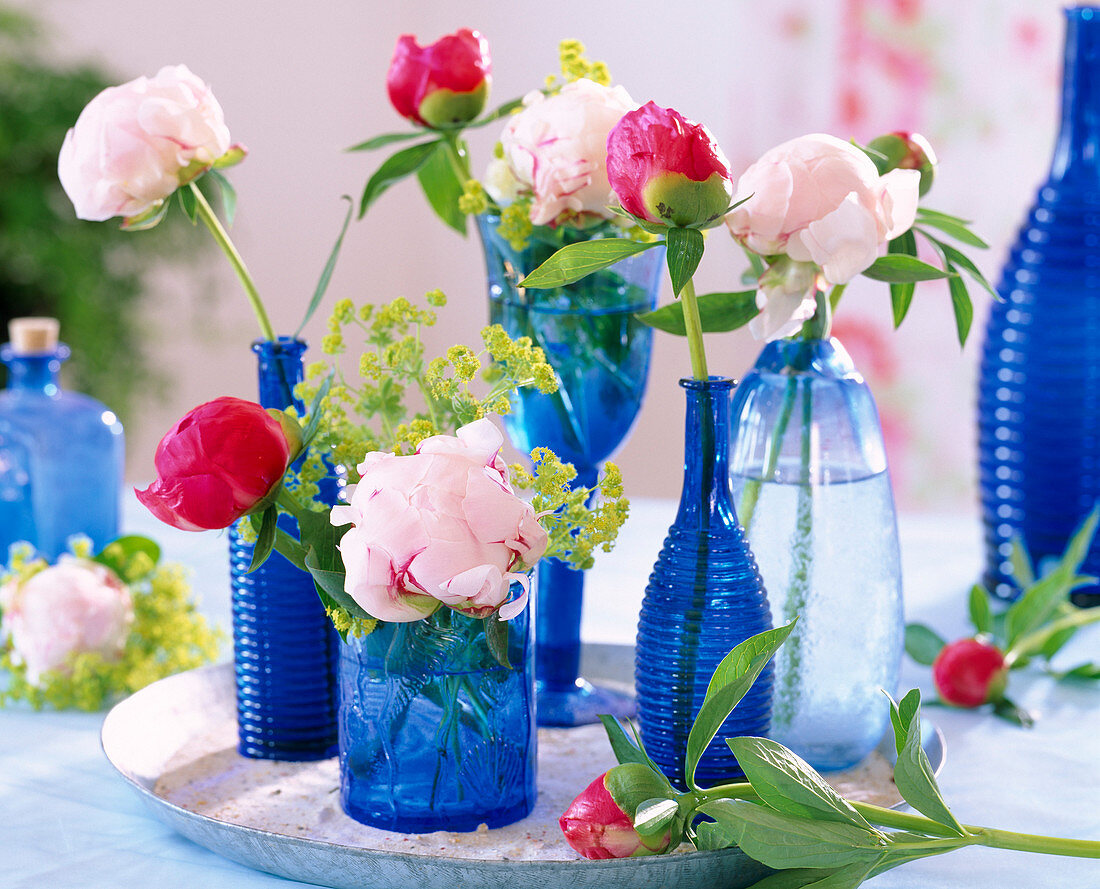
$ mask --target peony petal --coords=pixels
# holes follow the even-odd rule
[[[835,210],[809,225],[800,235],[800,239],[815,263],[821,267],[825,278],[830,284],[845,284],[877,260],[880,241],[876,220],[872,212],[862,205],[855,193],[850,193]]]

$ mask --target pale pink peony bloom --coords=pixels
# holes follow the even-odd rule
[[[209,168],[232,147],[221,107],[207,85],[183,65],[163,67],[154,78],[141,77],[119,86],[107,88],[91,100],[67,134],[59,156],[58,173],[62,185],[82,220],[102,221],[117,216],[128,218],[140,215]]]
[[[349,504],[334,507],[330,515],[333,525],[353,524],[339,544],[346,572],[345,591],[372,616],[385,621],[414,621],[434,612],[441,604],[480,618],[498,610],[505,620],[518,614],[526,603],[527,570],[541,558],[549,541],[530,504],[514,494],[506,465],[501,455],[502,436],[490,420],[484,419],[460,428],[456,436],[434,436],[422,442],[415,455],[399,456],[382,452],[369,453],[358,467],[362,480],[350,489]],[[507,601],[512,581],[522,583],[525,592],[513,601]]]
[[[815,313],[817,288],[821,286],[818,269],[813,263],[795,262],[786,257],[781,257],[759,278],[756,303],[760,313],[749,322],[749,329],[755,338],[770,341],[794,335]]]
[[[47,671],[67,672],[72,656],[83,653],[98,653],[109,658],[121,655],[134,617],[130,592],[115,574],[101,564],[62,555],[56,565],[44,569],[25,580],[12,579],[0,587],[0,607],[3,611],[2,630],[11,642],[13,659],[26,667],[28,682],[36,686]]]
[[[536,225],[555,224],[563,214],[591,214],[604,218],[614,217],[609,209],[613,196],[606,169],[607,139],[611,130],[624,114],[638,107],[623,87],[605,87],[586,78],[566,84],[557,94],[548,97],[536,92],[525,98],[525,108],[511,119],[500,136],[505,158],[518,182],[534,196],[529,219]]]

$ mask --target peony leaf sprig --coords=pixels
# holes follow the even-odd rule
[[[876,875],[918,859],[976,845],[1054,855],[1100,859],[1100,841],[1047,837],[961,824],[945,802],[921,742],[920,693],[914,689],[890,707],[897,759],[893,776],[900,795],[919,815],[842,798],[811,766],[781,744],[763,737],[724,738],[747,776],[745,781],[704,788],[693,782],[695,764],[761,670],[790,633],[793,623],[749,638],[731,651],[716,670],[687,741],[685,769],[689,787],[680,793],[651,762],[636,732],[633,740],[614,718],[603,719],[618,765],[591,783],[558,820],[569,844],[586,859],[619,858],[672,852],[686,840],[702,851],[736,847],[760,863],[780,871],[753,884],[758,889],[831,886],[853,889]]]
[[[1034,718],[1005,695],[1011,672],[1042,661],[1043,669],[1056,680],[1081,681],[1100,680],[1100,663],[1086,661],[1064,670],[1055,669],[1051,662],[1082,627],[1100,620],[1100,609],[1081,609],[1070,603],[1069,595],[1079,587],[1095,583],[1097,579],[1079,574],[1100,521],[1100,505],[1087,516],[1069,540],[1061,558],[1046,566],[1042,575],[1036,572],[1022,542],[1016,538],[1012,544],[1013,573],[1021,587],[1021,594],[1014,604],[995,612],[990,594],[978,584],[970,592],[968,610],[974,634],[948,643],[933,628],[915,622],[906,626],[905,643],[907,654],[918,663],[932,667],[933,680],[943,704],[971,709],[988,705],[996,715],[1019,726],[1032,727]]]

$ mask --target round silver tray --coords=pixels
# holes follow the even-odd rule
[[[339,806],[337,762],[283,763],[246,759],[237,755],[233,666],[224,664],[187,672],[152,684],[116,705],[104,721],[100,740],[107,758],[157,818],[194,842],[239,863],[283,877],[337,889],[456,889],[512,889],[519,883],[554,889],[580,886],[607,889],[741,889],[761,879],[769,871],[736,849],[607,861],[583,861],[567,846],[557,827],[557,817],[584,785],[615,762],[600,726],[540,731],[539,803],[530,817],[504,829],[464,834],[401,835],[366,827],[346,817]],[[630,662],[630,649],[617,646],[587,652],[589,662],[605,660],[616,669]],[[937,772],[944,759],[943,736],[929,724],[924,746]],[[880,749],[884,762],[894,750],[888,737]]]

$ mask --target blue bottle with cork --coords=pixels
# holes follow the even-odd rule
[[[26,541],[51,562],[68,549],[67,541],[74,534],[88,535],[96,552],[118,536],[119,507],[124,455],[124,429],[115,414],[98,401],[86,395],[62,390],[59,379],[61,364],[69,357],[70,349],[59,341],[59,321],[51,318],[19,318],[9,322],[9,343],[0,347],[0,359],[8,370],[7,388],[0,393],[0,561],[6,561],[11,543]]]

